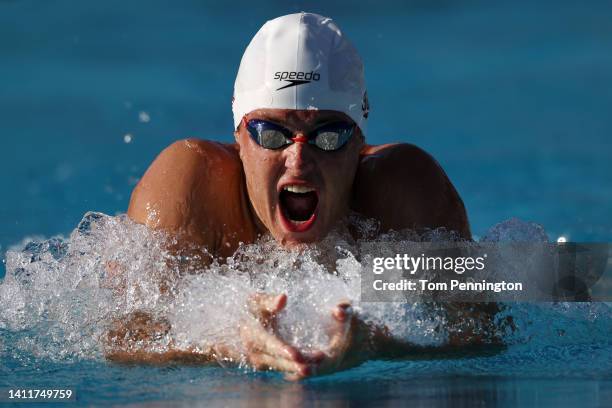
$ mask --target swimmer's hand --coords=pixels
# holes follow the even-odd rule
[[[249,300],[249,308],[252,314],[256,318],[255,322],[248,323],[241,325],[241,339],[246,350],[246,361],[257,370],[275,370],[285,373],[285,378],[289,380],[297,380],[314,375],[331,373],[354,366],[366,360],[368,355],[362,346],[363,330],[368,328],[353,314],[350,302],[340,302],[331,312],[332,322],[330,329],[330,342],[326,350],[320,350],[308,353],[286,343],[277,334],[276,320],[277,314],[286,306],[287,296],[283,294],[277,296],[262,294],[256,294]]]
[[[314,375],[327,374],[355,366],[384,351],[398,350],[397,346],[384,330],[364,323],[352,311],[350,303],[341,301],[331,312],[331,324],[329,330],[330,343],[325,349],[312,352],[302,351],[281,339],[277,331],[277,314],[286,307],[287,295],[276,295],[256,294],[249,299],[249,310],[253,318],[243,322],[240,327],[240,338],[242,345],[240,349],[232,345],[219,344],[203,349],[197,348],[177,349],[172,342],[160,348],[158,341],[166,336],[170,330],[170,323],[165,318],[156,318],[148,313],[138,311],[113,321],[107,333],[105,344],[105,357],[113,362],[127,363],[165,364],[172,363],[206,364],[216,362],[220,364],[244,361],[257,370],[274,370],[284,373],[288,380],[298,380]]]
[[[286,306],[287,296],[283,294],[277,296],[258,293],[250,297],[248,307],[254,319],[243,323],[240,328],[240,337],[246,352],[246,361],[254,368],[258,370],[274,370],[282,372],[292,379],[300,379],[313,374],[313,367],[324,357],[322,353],[307,354],[288,344],[281,339],[277,332],[277,314]]]
[[[330,344],[322,353],[323,357],[316,367],[314,373],[319,375],[328,374],[355,367],[371,358],[382,356],[379,349],[386,346],[390,337],[387,329],[364,321],[354,312],[350,302],[344,301],[336,305],[331,312],[332,323],[329,329]]]

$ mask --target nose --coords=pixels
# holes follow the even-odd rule
[[[294,143],[284,149],[285,159],[285,166],[289,169],[296,170],[300,173],[306,173],[312,170],[314,166],[313,149],[307,142],[307,138],[303,135],[298,133],[294,139]]]

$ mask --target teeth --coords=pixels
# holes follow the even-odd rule
[[[283,188],[283,190],[284,190],[295,193],[307,193],[313,191],[315,191],[315,189],[310,187],[295,185],[288,185]]]

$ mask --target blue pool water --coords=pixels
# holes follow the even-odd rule
[[[439,160],[464,199],[476,237],[496,223],[514,217],[542,224],[552,240],[562,235],[576,241],[609,241],[612,234],[612,122],[609,113],[612,102],[612,3],[603,0],[584,3],[570,1],[362,2],[236,2],[211,5],[200,1],[117,1],[95,2],[0,0],[0,186],[0,253],[37,237],[68,236],[88,210],[112,215],[125,212],[132,188],[156,154],[174,140],[192,136],[229,142],[232,133],[231,100],[233,81],[243,49],[264,20],[304,9],[333,17],[356,45],[364,60],[371,107],[369,143],[404,141],[422,146]],[[87,404],[166,403],[215,406],[260,404],[383,405],[407,401],[417,406],[476,406],[493,405],[604,406],[612,404],[612,319],[608,305],[532,305],[511,309],[525,323],[521,337],[501,351],[392,362],[373,361],[350,371],[293,385],[272,374],[256,374],[211,367],[124,367],[107,364],[91,350],[79,324],[77,339],[49,338],[40,323],[50,309],[31,302],[32,310],[21,321],[11,314],[10,328],[0,313],[0,386],[70,385],[76,388],[81,402]],[[3,310],[15,310],[16,297],[1,298]],[[66,327],[66,316],[56,318]]]

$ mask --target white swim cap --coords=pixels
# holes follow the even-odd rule
[[[250,42],[242,58],[234,88],[233,111],[235,129],[239,126],[243,116],[256,109],[265,108],[290,109],[304,110],[308,109],[333,110],[345,113],[358,125],[364,135],[369,108],[365,85],[362,61],[356,50],[343,34],[333,20],[316,14],[302,12],[276,18],[265,23]]]

